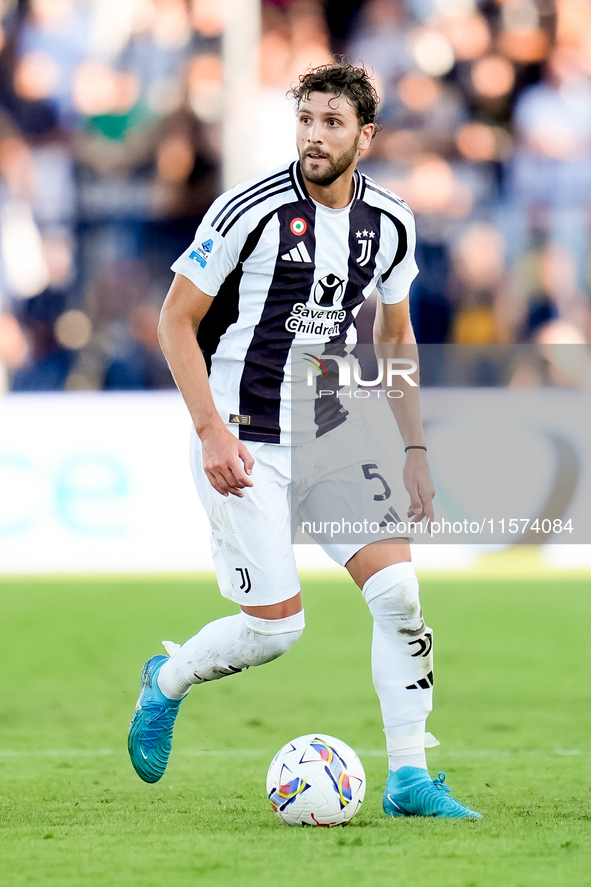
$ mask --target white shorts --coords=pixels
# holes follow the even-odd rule
[[[191,468],[199,496],[209,518],[212,533],[211,544],[215,571],[222,595],[243,606],[263,606],[282,602],[296,595],[300,587],[293,551],[293,542],[299,524],[339,564],[344,565],[362,548],[372,542],[400,536],[390,522],[402,512],[402,499],[393,478],[388,455],[364,424],[345,423],[317,439],[297,447],[255,442],[246,443],[255,462],[252,474],[253,487],[244,489],[244,498],[222,496],[212,487],[203,470],[201,443],[194,430],[191,439]],[[363,532],[361,521],[373,525],[373,532]],[[351,533],[356,518],[360,518],[360,531]],[[334,530],[345,521],[345,534]]]

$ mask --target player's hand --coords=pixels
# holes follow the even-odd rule
[[[254,464],[254,460],[245,445],[227,429],[223,426],[211,430],[201,435],[202,444],[203,464],[206,475],[214,489],[224,496],[233,495],[240,498],[244,497],[243,488],[253,486],[253,482],[250,478]]]
[[[404,468],[403,477],[405,486],[410,496],[410,506],[407,514],[410,520],[418,522],[426,517],[429,530],[434,517],[432,501],[435,495],[435,491],[428,464],[426,453],[422,450],[408,450]]]

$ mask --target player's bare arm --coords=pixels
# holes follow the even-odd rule
[[[163,306],[158,331],[159,341],[177,385],[188,408],[197,433],[202,441],[204,470],[212,486],[224,496],[232,495],[242,497],[244,487],[252,486],[251,473],[254,461],[245,445],[226,428],[214,404],[209,384],[206,364],[196,339],[196,332],[200,323],[212,304],[212,298],[201,291],[186,277],[176,274]]]
[[[413,375],[416,379],[417,387],[404,386],[404,397],[388,400],[394,414],[404,442],[405,447],[425,447],[425,442],[420,412],[418,380],[418,351],[409,313],[409,296],[402,301],[394,304],[386,304],[378,300],[374,329],[374,340],[378,356],[387,357],[409,357],[417,363],[417,370]],[[429,522],[433,520],[433,507],[432,502],[435,492],[429,469],[426,451],[422,449],[409,449],[406,455],[403,477],[405,486],[410,496],[410,507],[407,515],[417,520],[427,517]],[[398,347],[394,356],[392,348],[387,346],[406,346],[402,348]]]

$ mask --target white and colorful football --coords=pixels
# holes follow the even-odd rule
[[[273,809],[284,822],[291,826],[320,826],[327,827],[344,824],[350,821],[359,809],[363,801],[366,788],[366,779],[362,764],[357,755],[350,747],[340,740],[326,734],[309,734],[297,738],[286,744],[273,758],[267,776],[267,793]]]

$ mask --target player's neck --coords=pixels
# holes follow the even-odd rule
[[[316,202],[333,209],[340,209],[349,205],[353,197],[354,189],[353,178],[356,166],[352,166],[338,177],[332,184],[325,186],[312,183],[304,178],[305,187],[310,197]]]

